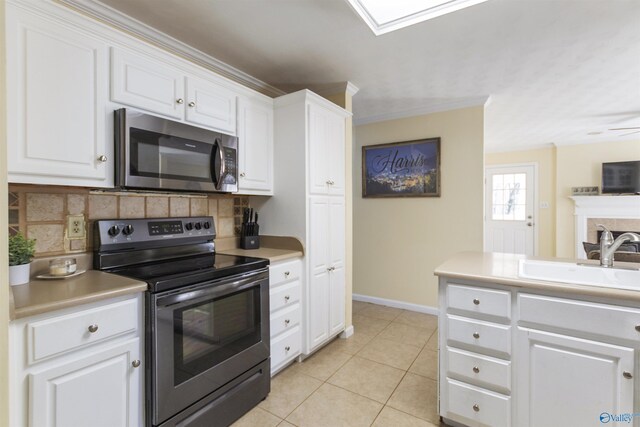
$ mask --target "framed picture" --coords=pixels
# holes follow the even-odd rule
[[[440,197],[440,137],[419,140],[400,142],[362,147],[363,198],[381,197]]]

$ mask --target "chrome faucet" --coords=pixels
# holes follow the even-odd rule
[[[640,242],[640,235],[635,233],[628,232],[622,234],[614,240],[613,235],[605,226],[599,224],[596,226],[602,228],[603,232],[600,239],[600,265],[603,267],[613,267],[614,257],[615,251],[624,243],[628,241],[631,242]]]

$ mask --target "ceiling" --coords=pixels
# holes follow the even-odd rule
[[[288,92],[303,87],[317,88],[349,80],[361,90],[354,97],[355,124],[482,104],[487,100],[485,112],[485,146],[487,151],[506,151],[555,145],[624,140],[640,140],[640,134],[621,136],[632,131],[611,131],[607,129],[640,126],[640,0],[491,0],[454,13],[376,37],[345,0],[102,0],[108,5],[263,81]]]

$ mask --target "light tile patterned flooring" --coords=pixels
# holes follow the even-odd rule
[[[267,399],[235,423],[234,427],[263,427],[284,426],[313,427],[367,426],[382,427],[432,427],[440,425],[437,413],[437,317],[389,307],[353,301],[353,313],[354,335],[347,339],[336,339],[303,362],[291,365],[272,379],[271,392]]]

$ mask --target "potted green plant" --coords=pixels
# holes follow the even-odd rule
[[[27,283],[29,282],[30,270],[30,264],[35,252],[35,240],[26,238],[25,236],[19,233],[9,237],[9,282],[11,286]]]

